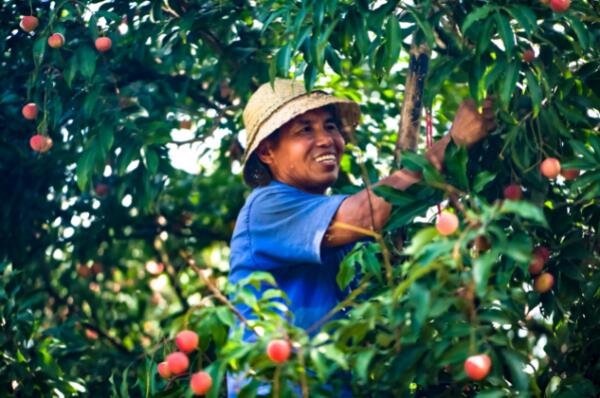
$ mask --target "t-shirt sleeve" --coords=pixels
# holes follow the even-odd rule
[[[321,263],[321,244],[326,231],[336,212],[346,195],[336,195],[330,196],[309,194],[304,192],[286,187],[287,189],[272,190],[256,197],[249,210],[248,229],[250,236],[250,244],[256,269],[265,270],[302,263]]]

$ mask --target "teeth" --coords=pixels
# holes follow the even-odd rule
[[[316,161],[320,162],[332,160],[335,161],[336,159],[335,155],[324,155],[317,158],[316,157]]]

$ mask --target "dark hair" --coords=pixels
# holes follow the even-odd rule
[[[260,160],[256,149],[246,163],[244,170],[244,180],[250,187],[255,188],[268,185],[272,181],[273,177],[271,172],[268,166]],[[266,138],[265,138],[263,142],[269,141],[275,143],[278,141],[280,134],[280,130],[278,129]]]
[[[269,167],[261,161],[255,150],[249,158],[244,169],[243,177],[245,181],[250,187],[255,188],[268,185],[272,181],[273,177]],[[335,123],[345,139],[346,137],[341,128],[341,123],[338,114],[337,107],[332,104],[317,109],[322,109],[330,113],[333,117]],[[263,142],[268,141],[272,142],[276,144],[280,136],[281,129],[278,129],[268,136]]]

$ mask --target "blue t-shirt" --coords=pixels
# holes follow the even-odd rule
[[[344,298],[345,294],[339,290],[336,280],[340,262],[351,249],[353,244],[336,247],[321,247],[322,240],[338,208],[347,195],[334,195],[330,196],[307,193],[299,189],[273,180],[268,186],[257,188],[249,196],[238,217],[231,243],[230,261],[231,267],[229,281],[235,284],[255,271],[269,271],[273,276],[279,289],[285,292],[290,301],[289,308],[294,315],[293,324],[306,329],[321,319]],[[244,306],[239,308],[245,316],[250,310]]]
[[[337,247],[321,247],[322,240],[338,208],[347,195],[336,195],[328,196],[307,193],[299,189],[273,180],[268,186],[257,188],[249,196],[238,217],[231,242],[230,261],[231,266],[229,278],[231,283],[237,283],[255,271],[266,271],[272,274],[279,289],[285,292],[290,302],[288,306],[293,315],[292,323],[297,326],[306,329],[319,321],[345,297],[346,293],[339,290],[336,279],[341,261],[352,248],[354,244],[349,244]],[[228,398],[236,398],[238,391],[251,380],[241,373],[227,375]],[[253,318],[248,307],[243,305],[237,305],[240,312],[247,318]],[[269,394],[270,385],[261,385],[258,394]],[[244,340],[251,340],[256,336],[249,330],[245,330]],[[296,393],[300,396],[298,387]]]

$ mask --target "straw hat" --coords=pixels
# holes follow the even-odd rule
[[[350,133],[356,128],[360,117],[360,110],[358,104],[353,101],[333,96],[321,91],[306,92],[303,82],[283,79],[276,79],[273,85],[269,82],[261,85],[250,98],[243,112],[243,119],[246,130],[247,144],[243,158],[244,178],[250,185],[255,186],[254,165],[257,161],[249,162],[255,150],[263,140],[292,119],[308,111],[330,105],[334,106],[336,110],[336,116],[341,124],[340,129],[345,133]]]

